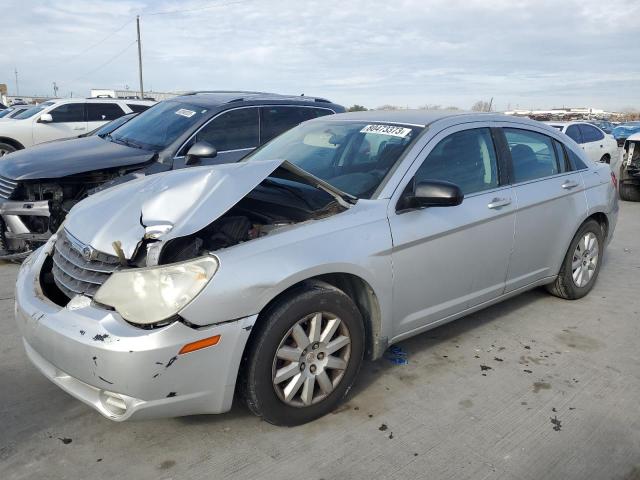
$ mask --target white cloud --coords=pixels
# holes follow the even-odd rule
[[[388,103],[417,106],[427,103],[468,107],[477,100],[492,97],[500,109],[515,105],[544,107],[572,103],[613,109],[640,105],[640,65],[632,60],[633,30],[625,27],[625,20],[640,15],[640,2],[632,0],[562,0],[408,0],[391,2],[376,0],[306,0],[200,0],[128,1],[34,0],[25,7],[23,1],[5,0],[2,5],[12,20],[3,27],[0,54],[0,79],[13,87],[13,67],[20,69],[21,93],[48,93],[55,80],[63,93],[86,94],[91,87],[137,86],[137,64],[135,44],[103,69],[94,70],[129,45],[135,37],[135,14],[142,15],[145,85],[158,90],[215,89],[245,89],[322,95],[344,104],[360,103],[372,107]],[[78,55],[127,22],[126,26],[86,53]],[[159,16],[152,12],[183,11]]]

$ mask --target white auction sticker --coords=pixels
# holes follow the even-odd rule
[[[189,118],[196,114],[196,112],[191,110],[185,109],[180,109],[174,113]]]
[[[360,132],[363,133],[369,133],[386,135],[404,138],[411,132],[410,128],[389,125],[371,124],[363,128]]]

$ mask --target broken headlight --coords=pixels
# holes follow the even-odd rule
[[[219,264],[215,256],[205,256],[191,260],[172,264],[118,271],[114,272],[99,289],[93,299],[97,302],[112,307],[126,320],[135,324],[147,325],[157,323],[167,319],[178,313],[185,306],[203,289],[216,272]]]

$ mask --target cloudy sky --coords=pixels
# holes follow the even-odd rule
[[[319,0],[2,0],[5,21],[0,30],[0,83],[7,83],[11,94],[15,91],[14,67],[18,69],[20,94],[51,94],[54,80],[60,86],[59,95],[88,95],[90,88],[137,88],[137,52],[135,42],[135,15],[141,16],[145,88],[163,91],[202,89],[235,89],[324,96],[348,106],[357,103],[371,108],[385,104],[416,107],[431,103],[468,109],[476,101],[493,99],[498,109],[564,106],[589,106],[608,109],[640,108],[640,63],[637,56],[637,19],[640,14],[639,0]]]

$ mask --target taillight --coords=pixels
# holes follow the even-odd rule
[[[617,178],[614,172],[612,170],[611,175],[611,180],[613,185],[616,190],[618,189],[618,185]]]

